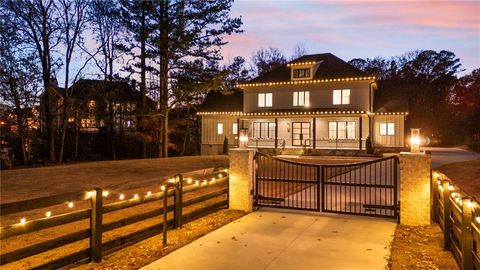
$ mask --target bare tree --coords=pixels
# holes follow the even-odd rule
[[[30,141],[33,137],[34,125],[39,122],[36,114],[35,116],[35,106],[38,102],[39,92],[39,71],[35,61],[35,54],[29,53],[25,53],[19,45],[19,41],[15,35],[11,28],[5,27],[5,24],[0,23],[0,92],[2,108],[7,112],[12,114],[11,118],[17,127],[15,135],[18,139],[18,144],[21,148],[23,164],[28,164],[30,155],[28,149],[31,145]]]
[[[62,128],[60,148],[58,158],[58,162],[63,162],[65,140],[67,131],[68,119],[68,110],[70,103],[71,96],[73,92],[70,88],[70,67],[74,53],[78,47],[83,46],[83,39],[82,34],[86,28],[87,18],[87,13],[90,2],[89,0],[59,0],[58,6],[59,10],[61,33],[61,37],[62,43],[65,48],[64,57],[64,90],[62,93],[63,98],[62,115]],[[82,70],[94,55],[92,55],[85,60],[82,68],[80,68],[74,78],[73,82],[77,81],[78,77],[81,73]]]
[[[291,57],[291,60],[293,60],[305,55],[309,52],[308,51],[306,48],[304,43],[298,42],[300,43],[296,43],[293,48],[293,53]]]
[[[52,57],[52,53],[60,42],[59,33],[60,32],[58,11],[54,0],[2,0],[0,3],[0,13],[4,21],[8,26],[15,30],[26,50],[33,50],[40,61],[44,92],[43,97],[43,115],[46,127],[46,139],[48,155],[51,161],[55,161],[55,136],[54,115],[52,111],[52,97],[55,90],[52,81],[54,62]]]
[[[271,47],[267,49],[262,48],[255,52],[252,57],[252,62],[254,63],[257,73],[257,75],[261,75],[271,71],[276,68],[286,63],[287,62],[286,58],[280,49]]]

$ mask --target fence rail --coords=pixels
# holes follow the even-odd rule
[[[7,264],[82,240],[90,238],[89,247],[50,261],[44,264],[37,266],[31,269],[52,269],[68,265],[77,262],[89,261],[100,262],[103,253],[111,252],[125,246],[130,245],[173,228],[181,226],[182,222],[187,222],[193,220],[222,207],[228,206],[228,186],[183,201],[183,194],[196,191],[202,188],[223,185],[228,182],[228,170],[216,168],[212,173],[208,174],[197,180],[185,179],[180,175],[174,176],[174,183],[168,183],[162,186],[163,191],[142,196],[135,195],[131,199],[119,198],[122,200],[104,205],[102,201],[106,190],[98,189],[82,192],[75,192],[9,203],[0,205],[2,215],[13,214],[58,205],[67,202],[90,200],[90,207],[79,211],[62,214],[29,221],[22,219],[20,223],[2,227],[0,231],[0,237],[2,241],[9,238],[86,219],[91,219],[89,228],[78,231],[8,252],[0,255],[0,265]],[[165,219],[161,222],[102,243],[102,234],[109,231],[133,224],[137,222],[163,215]],[[103,224],[103,215],[109,213],[164,199],[165,203],[161,207]],[[227,194],[227,198],[183,214],[183,208],[204,202]],[[173,202],[169,204],[167,199],[173,197]],[[168,218],[167,214],[173,212],[172,218]],[[184,182],[189,184],[184,187]]]
[[[438,223],[444,234],[444,249],[452,252],[454,257],[461,269],[465,270],[480,269],[480,203],[466,193],[454,184],[454,182],[445,175],[438,171],[433,170],[432,175],[433,209],[433,220]]]

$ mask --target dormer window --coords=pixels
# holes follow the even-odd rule
[[[311,68],[297,68],[293,69],[293,78],[295,79],[306,78],[310,78],[311,74]]]

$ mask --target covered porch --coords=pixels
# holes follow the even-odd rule
[[[343,113],[341,114],[332,112],[325,114],[273,115],[261,115],[243,116],[238,119],[238,127],[248,134],[248,147],[263,149],[273,149],[277,150],[294,149],[361,150],[366,150],[366,140],[370,133],[370,120],[368,114],[364,113]]]

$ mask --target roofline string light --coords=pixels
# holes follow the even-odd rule
[[[293,81],[273,82],[259,83],[255,83],[237,84],[236,87],[246,87],[265,86],[275,86],[282,85],[303,84],[321,83],[334,82],[352,81],[369,80],[373,80],[377,79],[373,76],[369,76],[371,77],[357,77],[341,78],[329,79],[303,80]]]
[[[306,61],[308,62],[303,62],[289,63],[286,65],[287,67],[294,66],[311,65],[318,63],[319,62],[313,61]]]
[[[244,116],[275,116],[296,115],[318,115],[325,114],[329,115],[334,114],[359,114],[380,115],[408,115],[408,112],[388,112],[374,113],[363,111],[358,111],[352,110],[354,111],[306,111],[284,112],[265,112],[245,113],[237,111],[237,112],[231,111],[233,112],[197,112],[197,115],[221,115]]]

